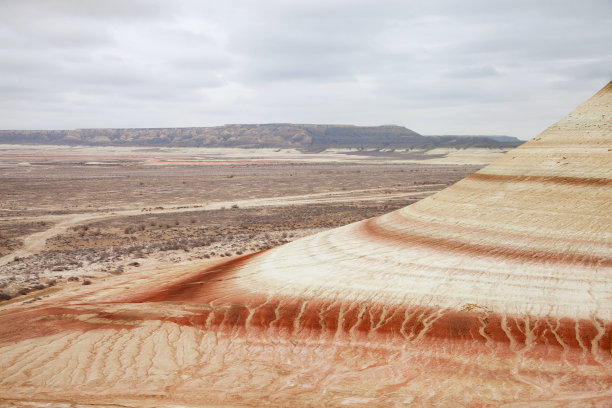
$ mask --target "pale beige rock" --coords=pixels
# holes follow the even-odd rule
[[[454,186],[399,211],[308,237],[274,249],[188,271],[140,272],[68,294],[61,293],[32,305],[12,305],[0,311],[0,404],[19,406],[64,406],[179,407],[214,406],[438,406],[461,407],[504,406],[612,406],[612,82],[575,111],[531,141]]]

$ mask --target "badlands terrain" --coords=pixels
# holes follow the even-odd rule
[[[295,191],[297,183],[288,180],[281,193],[294,205],[300,200],[319,200],[321,218],[346,191],[358,195],[350,200],[367,208],[378,200],[376,211],[396,199],[413,200],[426,193],[429,197],[378,216],[305,236],[280,246],[252,247],[246,252],[207,258],[150,269],[143,265],[78,284],[73,281],[43,289],[27,302],[16,296],[1,305],[0,313],[0,402],[9,406],[199,407],[204,406],[442,406],[446,407],[521,406],[612,406],[612,86],[611,82],[592,98],[538,136],[461,181],[431,195],[424,186],[452,184],[452,173],[471,170],[463,165],[426,161],[382,162],[367,168],[363,162],[336,164],[311,184],[312,191]],[[42,193],[21,193],[2,204],[10,223],[24,215],[34,223],[21,226],[25,234],[5,238],[14,241],[6,266],[43,254],[52,255],[52,245],[105,236],[133,235],[136,246],[157,225],[124,217],[152,217],[173,212],[219,211],[219,225],[229,225],[232,210],[269,207],[255,205],[274,196],[232,196],[225,202],[188,202],[146,184],[152,177],[134,180],[129,191],[115,192],[98,179],[87,184],[98,196],[95,203],[56,196],[44,187],[58,177],[49,166],[49,181],[14,177],[13,189],[38,181]],[[76,228],[63,213],[92,215],[99,210],[106,223]],[[221,174],[234,182],[248,182],[259,171],[256,166]],[[422,191],[412,190],[422,182],[405,174],[432,165]],[[286,212],[271,214],[276,222],[295,223]],[[66,210],[45,208],[45,202],[65,202]],[[139,204],[140,209],[118,207],[122,199]],[[380,165],[384,174],[371,184],[367,181]],[[346,218],[368,216],[348,206]],[[322,156],[311,175],[329,165]],[[295,178],[303,190],[300,167],[295,163]],[[152,201],[159,196],[173,203],[164,206]],[[345,190],[325,190],[331,184],[346,186]],[[310,215],[299,215],[306,226]],[[453,159],[442,154],[432,160]],[[50,216],[58,217],[49,229]]]

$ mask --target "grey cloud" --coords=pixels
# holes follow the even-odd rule
[[[595,79],[603,82],[612,78],[612,55],[608,55],[593,60],[581,61],[569,61],[566,66],[561,69],[561,73],[568,78]]]
[[[371,124],[398,123],[424,133],[502,133],[531,137],[611,79],[612,31],[608,22],[612,9],[610,1],[492,1],[315,0],[294,3],[281,0],[172,1],[0,0],[0,127],[169,126],[281,121]]]
[[[384,12],[385,3],[363,2],[341,8],[336,4],[317,2],[303,3],[295,9],[286,7],[274,10],[266,9],[255,14],[254,19],[247,23],[244,28],[233,33],[229,45],[231,50],[243,58],[242,72],[245,78],[255,81],[260,80],[271,81],[276,79],[307,80],[338,80],[345,81],[354,79],[355,75],[374,62],[372,57],[380,46],[381,34],[390,18]]]
[[[5,14],[17,18],[37,18],[37,16],[46,16],[50,18],[69,18],[105,20],[111,18],[125,20],[159,18],[176,9],[176,6],[161,0],[107,0],[103,1],[93,0],[25,0],[21,1],[1,0],[0,7]]]
[[[451,78],[480,78],[485,77],[498,76],[499,72],[495,68],[491,66],[477,66],[475,67],[465,67],[457,69],[452,69],[448,72],[447,76]]]

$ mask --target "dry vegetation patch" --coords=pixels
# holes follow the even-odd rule
[[[47,239],[42,251],[0,265],[0,301],[33,301],[61,285],[95,285],[97,279],[129,272],[154,263],[168,264],[241,255],[274,247],[313,233],[382,214],[412,203],[463,178],[479,167],[462,165],[427,165],[404,163],[256,163],[208,166],[150,166],[131,161],[92,166],[79,162],[51,161],[43,159],[26,170],[13,166],[0,166],[0,257],[8,256],[23,246],[25,237],[53,228],[58,219],[78,221]],[[211,202],[227,202],[224,208],[203,210]],[[258,200],[279,199],[259,206]],[[247,200],[251,205],[231,204]],[[120,215],[127,210],[132,216]]]

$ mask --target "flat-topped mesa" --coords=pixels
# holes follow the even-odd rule
[[[442,136],[426,137],[404,127],[394,125],[374,126],[332,125],[311,125],[283,123],[271,124],[238,124],[210,127],[168,128],[97,128],[66,130],[0,130],[0,143],[101,146],[129,146],[215,148],[239,148],[256,149],[263,148],[286,149],[298,149],[304,152],[319,152],[327,149],[370,150],[409,150],[426,151],[437,148],[456,149],[481,148],[498,150],[516,147],[522,142],[517,139],[498,140],[484,136],[458,137]]]
[[[452,186],[417,203],[394,212],[300,239],[267,251],[236,258],[193,273],[116,277],[115,283],[27,306],[16,306],[0,312],[0,402],[29,401],[131,406],[496,406],[515,403],[519,406],[612,406],[612,82],[561,121],[496,162]]]

